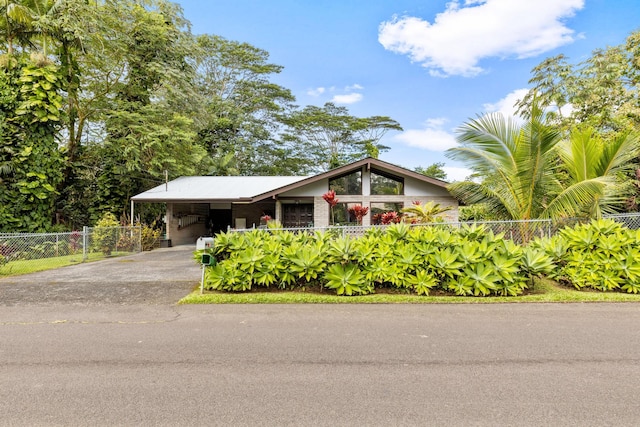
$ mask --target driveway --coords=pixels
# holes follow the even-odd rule
[[[189,245],[162,249],[71,266],[53,270],[0,279],[0,305],[7,306],[68,304],[79,305],[111,304],[124,305],[147,304],[174,304],[199,284],[201,273],[200,267],[191,257],[196,247]]]

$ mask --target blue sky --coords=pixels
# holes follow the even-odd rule
[[[270,52],[270,62],[284,66],[284,70],[272,80],[291,90],[296,97],[298,105],[322,105],[329,100],[344,106],[355,116],[387,115],[399,122],[405,131],[388,133],[382,142],[392,148],[381,155],[381,159],[405,167],[427,166],[435,162],[444,162],[450,180],[463,179],[469,172],[444,156],[444,151],[455,144],[455,129],[467,120],[487,112],[498,111],[511,114],[513,104],[527,87],[531,69],[547,57],[563,53],[575,64],[586,59],[594,49],[621,44],[632,31],[640,30],[640,1],[636,0],[385,0],[179,0],[195,34],[208,33],[251,44]]]

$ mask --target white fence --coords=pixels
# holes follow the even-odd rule
[[[587,221],[586,219],[568,218],[570,219],[556,220],[496,221],[450,222],[441,222],[425,224],[406,224],[413,227],[436,226],[458,228],[464,225],[482,225],[496,234],[503,233],[506,238],[520,243],[538,237],[551,237],[563,228]],[[389,225],[376,225],[366,226],[351,225],[347,226],[338,226],[307,228],[273,228],[259,227],[267,231],[274,230],[282,230],[296,232],[331,231],[338,234],[355,236],[364,234],[366,230],[373,228],[385,228]],[[604,216],[605,219],[609,218],[621,223],[631,229],[640,229],[640,213],[628,213]],[[229,232],[247,232],[253,229],[230,229]]]

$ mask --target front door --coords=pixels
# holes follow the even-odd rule
[[[283,214],[283,227],[288,228],[309,227],[313,225],[313,204],[282,204]]]

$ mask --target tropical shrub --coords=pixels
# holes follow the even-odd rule
[[[640,230],[631,230],[612,220],[596,220],[589,223],[563,229],[559,234],[549,239],[535,241],[536,246],[544,250],[554,261],[557,266],[554,271],[549,272],[549,276],[564,284],[580,289],[586,288],[604,291],[622,291],[630,293],[640,293]]]
[[[160,237],[163,231],[159,228],[155,228],[155,223],[151,225],[143,224],[141,227],[141,242],[143,251],[149,251],[157,247],[159,243]]]
[[[519,295],[531,284],[534,277],[548,273],[553,266],[552,257],[540,246],[522,247],[481,226],[464,226],[460,229],[452,229],[445,226],[410,226],[405,223],[389,225],[386,229],[372,228],[359,238],[336,235],[331,232],[307,232],[297,233],[281,230],[256,230],[245,233],[220,233],[215,237],[213,247],[207,251],[217,259],[217,265],[207,270],[204,286],[208,289],[231,291],[245,291],[260,287],[276,286],[280,288],[313,287],[333,290],[340,295],[370,294],[377,288],[387,288],[424,295],[436,291],[458,295]]]
[[[120,224],[116,219],[114,215],[110,213],[105,213],[101,219],[97,223],[94,229],[93,236],[93,248],[108,256],[115,249],[118,237],[118,228]]]
[[[439,215],[452,209],[451,207],[441,207],[440,204],[430,201],[423,205],[422,205],[420,201],[414,201],[412,205],[406,207],[401,210],[404,220],[411,223],[421,223],[444,222],[444,219]]]

